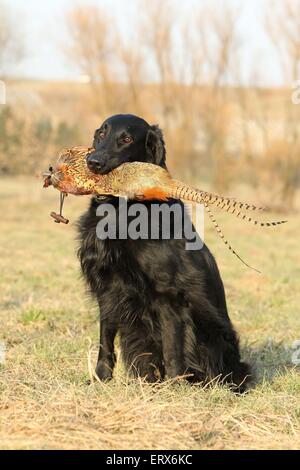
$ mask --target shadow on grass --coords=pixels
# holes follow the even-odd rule
[[[295,350],[282,342],[277,342],[271,339],[270,339],[256,346],[250,345],[245,346],[242,351],[243,358],[253,366],[255,373],[255,382],[254,386],[263,382],[264,381],[270,383],[279,375],[287,374],[289,369],[295,369],[296,365],[292,360]]]

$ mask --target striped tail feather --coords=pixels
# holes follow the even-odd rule
[[[213,201],[215,200],[208,200],[204,201],[209,204],[213,204],[220,209],[236,216],[236,217],[258,226],[264,227],[268,227],[280,225],[289,222],[286,220],[280,221],[262,222],[254,219],[243,213],[240,209],[245,208],[243,209],[250,210],[261,210],[265,209],[261,207],[257,207],[254,205],[226,198],[222,201],[220,196],[217,197],[221,200]],[[207,194],[210,195],[210,193]]]
[[[263,227],[268,227],[280,225],[288,222],[286,221],[288,220],[279,221],[263,222],[256,220],[241,212],[238,207],[229,207],[224,210],[229,213],[235,215],[236,217],[246,221],[254,225],[257,225]]]
[[[208,205],[207,203],[204,203],[205,208],[217,232],[219,236],[227,247],[244,265],[253,270],[259,273],[261,273],[259,270],[251,266],[242,259],[229,243],[227,239],[225,237],[215,217]]]
[[[252,211],[259,210],[263,210],[263,207],[258,207],[252,204],[245,202],[239,201],[234,198],[220,196],[216,194],[194,188],[190,186],[182,184],[180,181],[173,180],[172,184],[171,195],[169,196],[189,201],[197,202],[199,203],[213,205],[227,211],[231,208],[243,209]]]
[[[239,201],[234,198],[230,199],[226,198],[225,202],[219,201],[215,204],[214,205],[222,210],[224,209],[228,211],[231,208],[236,208],[243,209],[251,211],[261,211],[265,209],[264,207],[259,207],[249,203]]]
[[[171,197],[182,199],[187,201],[191,201],[206,205],[214,205],[220,209],[236,216],[236,217],[258,226],[265,227],[277,226],[287,222],[286,220],[280,221],[262,222],[256,220],[240,211],[241,209],[252,210],[261,210],[263,209],[252,204],[246,203],[229,198],[216,195],[216,194],[211,193],[193,188],[176,181],[175,180],[171,192]]]

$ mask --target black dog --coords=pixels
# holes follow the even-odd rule
[[[215,260],[206,246],[197,251],[185,249],[185,239],[175,239],[176,228],[171,226],[171,239],[146,240],[142,239],[112,239],[100,240],[96,234],[96,227],[99,220],[96,211],[100,204],[109,202],[112,208],[119,211],[119,198],[109,197],[102,200],[93,197],[89,210],[80,218],[80,243],[79,256],[83,273],[100,306],[100,346],[96,373],[101,380],[111,379],[115,362],[114,345],[115,336],[119,331],[122,356],[127,367],[136,376],[140,376],[151,382],[168,377],[172,378],[186,374],[189,381],[206,383],[218,377],[224,382],[230,383],[235,390],[244,391],[247,387],[251,374],[249,365],[241,361],[237,336],[229,319],[223,286]],[[107,173],[124,162],[139,161],[148,162],[165,167],[165,148],[162,133],[157,126],[151,126],[144,120],[132,115],[118,115],[108,118],[95,133],[93,146],[96,150],[87,157],[88,168],[96,173]],[[151,223],[150,211],[152,204],[159,204],[158,200],[143,202],[147,209]],[[180,201],[170,200],[168,205],[179,204],[183,207]],[[135,202],[129,200],[128,207]]]

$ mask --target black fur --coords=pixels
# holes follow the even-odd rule
[[[250,366],[240,360],[238,339],[228,316],[224,290],[216,262],[206,245],[199,251],[186,251],[185,239],[155,240],[99,240],[96,235],[96,226],[100,219],[95,214],[98,205],[108,201],[118,208],[118,199],[111,197],[101,201],[93,198],[88,210],[80,219],[80,243],[79,256],[83,273],[100,307],[100,346],[96,373],[101,380],[111,379],[115,362],[114,345],[115,336],[119,332],[122,355],[127,368],[136,376],[140,376],[151,382],[168,377],[172,378],[185,374],[189,375],[188,381],[206,383],[216,378],[230,384],[236,391],[245,391],[251,375]],[[131,115],[118,115],[110,118],[96,131],[94,142],[95,152],[89,157],[88,164],[94,172],[105,173],[126,161],[140,160],[165,166],[165,148],[162,134],[157,126],[149,126],[144,120]],[[155,201],[143,203],[149,210]],[[179,201],[169,201],[170,206]]]

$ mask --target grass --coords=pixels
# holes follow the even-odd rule
[[[74,223],[67,226],[54,224],[49,217],[49,212],[58,208],[58,193],[53,190],[42,191],[39,180],[16,178],[0,180],[1,228],[0,285],[0,340],[6,344],[6,362],[0,366],[0,448],[5,449],[289,449],[300,448],[300,381],[299,368],[292,364],[292,343],[300,337],[300,288],[299,216],[292,214],[288,225],[272,230],[253,228],[227,215],[219,216],[224,232],[238,252],[256,267],[264,271],[261,275],[245,268],[226,250],[207,221],[206,240],[218,260],[227,292],[230,315],[240,335],[244,356],[256,364],[258,383],[247,395],[240,397],[217,385],[208,390],[168,381],[156,387],[128,378],[119,361],[114,380],[108,384],[94,383],[86,385],[95,365],[98,336],[97,309],[86,294],[77,263]],[[64,212],[73,223],[87,204],[87,198],[69,197]],[[276,214],[267,214],[268,218],[282,218]]]

